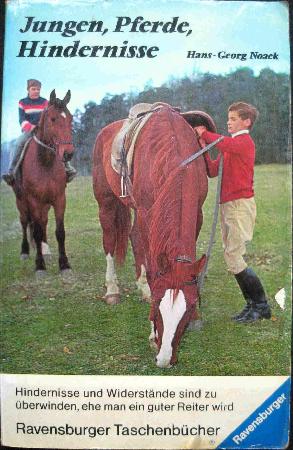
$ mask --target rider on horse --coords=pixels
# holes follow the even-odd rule
[[[26,98],[21,99],[19,102],[19,121],[22,131],[22,135],[17,139],[15,152],[7,174],[1,176],[8,185],[13,185],[21,156],[26,142],[33,136],[33,130],[38,124],[42,112],[48,105],[48,101],[44,98],[40,96],[41,82],[35,79],[29,79],[27,82],[27,90],[28,94]],[[64,162],[67,182],[70,182],[76,175],[76,170],[71,166],[69,161]]]

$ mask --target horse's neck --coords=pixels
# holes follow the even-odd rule
[[[196,146],[195,136],[186,124],[182,122],[182,118],[176,119],[175,113],[170,119],[167,115],[160,114],[160,126],[155,129],[155,122],[152,129],[154,138],[149,137],[148,141],[152,142],[153,160],[153,169],[151,173],[151,177],[156,199],[151,209],[150,238],[150,249],[152,261],[156,271],[157,269],[157,255],[166,254],[170,260],[182,255],[193,261],[197,229],[197,220],[200,220],[202,198],[207,187],[204,162],[200,161],[188,170],[180,166],[180,162],[190,155]]]
[[[39,142],[36,141],[37,149],[37,156],[39,161],[43,166],[48,167],[52,166],[54,162],[55,158],[55,156],[54,152],[47,148],[46,147],[51,145],[45,137],[43,132],[42,129],[38,129],[36,135],[36,137]]]

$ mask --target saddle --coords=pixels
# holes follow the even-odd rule
[[[128,118],[124,119],[122,126],[113,141],[111,151],[111,164],[114,171],[123,176],[126,170],[128,175],[130,175],[132,170],[132,164],[135,146],[137,138],[141,130],[152,115],[153,113],[166,106],[171,107],[167,103],[157,102],[153,104],[145,103],[139,103],[135,105],[130,109]],[[171,108],[174,110],[180,110],[177,108]]]

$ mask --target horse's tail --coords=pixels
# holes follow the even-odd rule
[[[117,232],[116,239],[115,257],[118,264],[122,264],[124,261],[126,256],[128,244],[128,240],[131,228],[131,217],[130,208],[119,202],[117,206],[115,218],[116,232]]]

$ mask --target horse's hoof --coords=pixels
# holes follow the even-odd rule
[[[203,327],[203,321],[201,320],[192,320],[194,321],[190,321],[187,327],[187,331],[200,331]]]
[[[35,275],[36,273],[36,278],[39,279],[43,279],[47,274],[46,270],[36,270]]]
[[[22,253],[20,256],[20,259],[23,260],[27,260],[29,258],[29,254]]]
[[[72,279],[73,275],[73,271],[69,268],[65,269],[64,269],[60,271],[60,274],[63,280],[68,280]]]
[[[153,339],[149,339],[150,348],[156,351],[158,351],[158,347],[156,343]]]
[[[120,295],[118,294],[112,294],[110,295],[106,295],[105,298],[105,303],[112,306],[115,305],[119,304],[121,302],[120,299]]]
[[[60,272],[61,275],[72,275],[73,273],[72,269],[70,268],[64,268],[66,269],[61,269]]]

